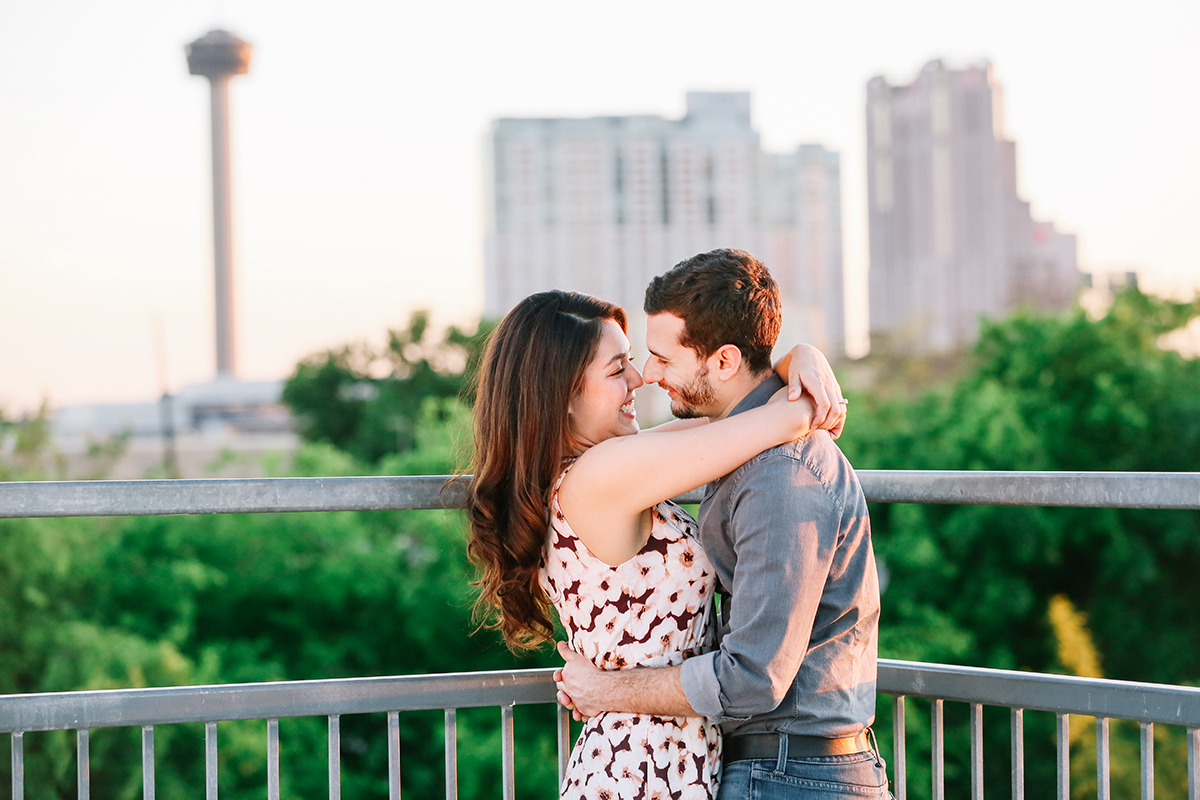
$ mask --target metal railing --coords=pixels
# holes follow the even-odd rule
[[[327,511],[404,510],[461,508],[465,502],[468,477],[418,476],[410,477],[364,477],[96,481],[0,482],[0,518]],[[858,475],[868,502],[1180,509],[1200,509],[1200,473],[1036,472],[858,470]],[[703,493],[699,489],[676,499],[699,503]]]
[[[446,797],[457,798],[456,711],[466,707],[499,706],[502,719],[503,797],[515,797],[513,709],[516,705],[555,702],[552,670],[519,671],[0,696],[0,730],[12,738],[12,798],[24,800],[23,736],[31,731],[76,730],[78,792],[81,800],[89,798],[89,730],[108,726],[142,727],[143,796],[154,798],[154,726],[190,722],[205,723],[206,798],[217,799],[217,722],[265,718],[268,722],[268,798],[279,798],[279,718],[327,716],[329,797],[341,798],[339,718],[345,714],[375,713],[386,715],[390,797],[400,798],[399,713],[443,708],[446,728]],[[1200,800],[1200,689],[886,660],[880,660],[878,692],[892,697],[894,786],[897,800],[907,800],[905,709],[908,697],[931,701],[932,798],[944,800],[944,703],[957,702],[969,705],[972,798],[983,797],[983,707],[996,706],[1010,709],[1012,798],[1025,797],[1023,714],[1027,710],[1055,713],[1057,726],[1057,797],[1066,800],[1070,793],[1068,724],[1071,714],[1096,718],[1098,798],[1110,800],[1109,721],[1130,720],[1141,725],[1141,797],[1154,797],[1154,724],[1185,727],[1189,799]],[[462,507],[467,478],[423,477],[299,478],[231,480],[52,482],[0,483],[0,518],[358,510],[407,510]],[[1051,473],[859,471],[869,502],[1200,509],[1200,473]],[[568,713],[558,708],[559,775],[570,751]],[[697,503],[699,492],[678,499]]]
[[[399,713],[441,709],[445,714],[445,774],[447,799],[457,798],[457,711],[464,708],[500,707],[502,719],[503,798],[515,797],[513,708],[517,705],[555,703],[552,669],[514,671],[36,694],[0,696],[0,732],[12,734],[13,800],[24,797],[23,738],[27,732],[76,730],[78,796],[83,800],[90,796],[88,765],[89,731],[118,725],[142,728],[143,797],[154,798],[154,726],[167,724],[205,723],[206,798],[217,798],[217,722],[263,718],[268,721],[267,798],[279,800],[279,718],[327,716],[329,798],[341,798],[340,716],[351,714],[385,714],[391,798],[400,798]],[[1025,797],[1023,715],[1026,710],[1056,713],[1058,736],[1058,798],[1069,798],[1068,721],[1072,714],[1096,717],[1098,798],[1109,799],[1109,721],[1126,719],[1141,724],[1142,797],[1154,797],[1153,727],[1156,723],[1186,727],[1190,798],[1197,798],[1200,741],[1200,689],[888,660],[879,662],[879,693],[893,696],[893,781],[897,800],[907,798],[905,709],[907,698],[926,698],[932,702],[933,775],[932,798],[943,798],[943,709],[945,701],[966,703],[970,706],[972,798],[983,798],[983,706],[1010,708],[1012,798]],[[561,777],[571,748],[568,711],[558,706],[558,758]]]
[[[269,800],[279,799],[279,719],[321,715],[328,719],[328,779],[330,799],[341,798],[340,717],[348,714],[386,714],[386,731],[391,799],[400,798],[400,760],[399,713],[443,709],[445,716],[447,798],[457,798],[457,710],[466,708],[501,707],[504,798],[515,797],[513,708],[517,705],[556,703],[552,670],[535,670],[176,687],[51,693],[0,696],[0,732],[12,734],[13,800],[24,797],[23,738],[26,733],[59,730],[76,730],[78,797],[83,800],[90,797],[88,765],[89,732],[97,728],[138,726],[142,731],[143,797],[154,799],[154,727],[162,724],[205,723],[205,768],[206,798],[217,798],[218,722],[263,719],[268,721],[267,772]],[[570,751],[568,711],[558,706],[560,776]]]

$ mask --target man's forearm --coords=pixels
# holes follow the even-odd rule
[[[649,714],[659,716],[698,716],[683,691],[680,681],[680,667],[638,668],[616,670],[593,670],[588,679],[568,689],[575,708],[586,716],[593,716],[605,711],[614,711]]]

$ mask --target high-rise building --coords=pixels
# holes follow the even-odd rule
[[[869,295],[872,344],[915,353],[942,352],[975,340],[981,316],[998,317],[1022,303],[1045,308],[1066,307],[1080,286],[1075,236],[1058,232],[1052,223],[1032,220],[1028,203],[1017,196],[1016,145],[1003,137],[1001,88],[987,62],[956,71],[934,60],[907,86],[891,86],[882,76],[870,80],[866,97],[870,252]]]
[[[686,117],[678,120],[649,115],[559,119],[499,119],[493,125],[491,214],[485,266],[485,315],[501,316],[526,295],[550,288],[581,291],[619,303],[634,315],[640,314],[645,289],[650,279],[696,253],[727,247],[747,250],[764,262],[780,284],[785,308],[784,342],[809,341],[836,359],[844,349],[839,156],[817,145],[805,145],[787,154],[765,154],[751,122],[749,93],[688,93]]]

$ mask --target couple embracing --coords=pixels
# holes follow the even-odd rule
[[[718,250],[688,259],[652,281],[646,293],[648,356],[642,373],[631,363],[623,309],[585,295],[553,291],[533,295],[514,307],[492,335],[481,372],[476,407],[474,480],[468,503],[471,556],[481,570],[481,606],[512,648],[530,648],[553,640],[555,609],[569,640],[557,646],[566,664],[557,673],[559,700],[585,722],[562,787],[562,797],[608,800],[775,798],[889,797],[885,769],[868,726],[874,719],[879,593],[866,503],[853,469],[833,442],[844,423],[844,402],[826,359],[812,347],[798,346],[773,367],[770,360],[781,323],[779,288],[763,265],[743,251]],[[668,390],[675,421],[640,432],[633,408],[634,392],[646,382]],[[668,499],[707,483],[698,523]]]

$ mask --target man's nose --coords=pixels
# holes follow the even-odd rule
[[[656,364],[656,360],[650,356],[643,367],[642,376],[645,382],[650,383],[656,383],[660,381],[662,377],[662,372],[660,367]]]

